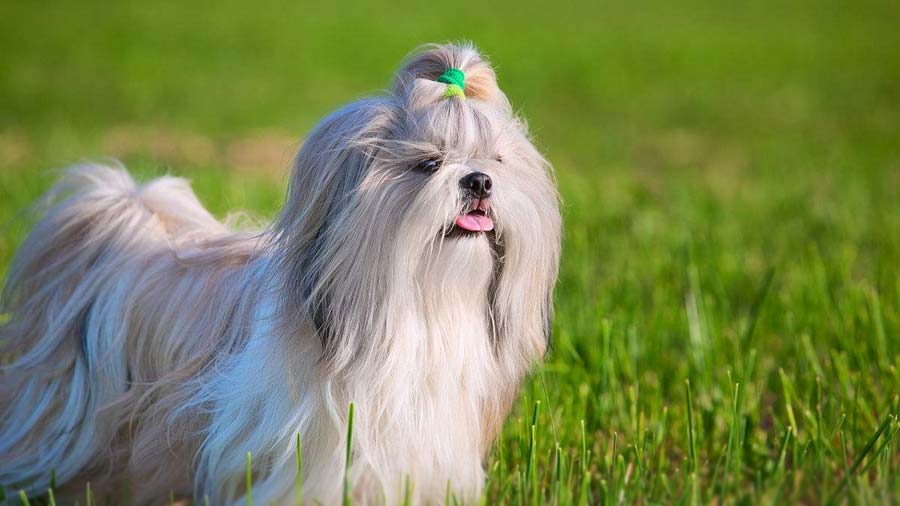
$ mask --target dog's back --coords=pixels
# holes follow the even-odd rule
[[[46,213],[17,251],[0,304],[0,349],[5,357],[0,382],[0,482],[8,487],[23,487],[32,492],[45,492],[54,471],[60,483],[91,475],[123,460],[139,461],[139,453],[155,452],[160,447],[159,418],[171,415],[161,404],[178,395],[177,384],[206,365],[225,339],[229,317],[240,306],[238,290],[221,290],[222,283],[237,282],[256,247],[252,238],[232,233],[202,207],[184,180],[166,176],[139,187],[124,169],[85,164],[71,168],[41,202]],[[189,462],[153,470],[153,473],[182,473]],[[196,316],[188,320],[176,316],[188,304]],[[180,479],[190,488],[189,472]],[[170,476],[158,479],[172,484]]]

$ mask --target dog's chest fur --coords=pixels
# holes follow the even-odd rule
[[[361,339],[377,341],[342,374],[336,375],[318,360],[322,348],[311,327],[288,336],[277,330],[277,291],[261,299],[255,318],[256,324],[245,349],[233,357],[219,377],[206,382],[218,388],[209,392],[214,409],[203,454],[214,456],[200,467],[211,476],[223,474],[220,464],[240,461],[241,446],[272,449],[273,460],[287,459],[292,453],[297,432],[304,438],[304,461],[308,463],[304,487],[309,495],[324,500],[340,497],[343,472],[348,405],[354,403],[353,455],[350,473],[356,496],[367,503],[385,498],[388,505],[401,501],[404,480],[409,480],[415,497],[442,497],[449,481],[456,494],[477,495],[483,481],[482,460],[506,408],[495,385],[505,382],[493,351],[488,295],[494,267],[490,246],[484,239],[467,243],[448,245],[436,263],[421,268],[403,300],[391,301],[390,336],[375,328]],[[285,472],[264,479],[281,481],[284,485],[271,488],[290,492],[292,476]],[[257,378],[253,383],[241,382],[248,377]]]

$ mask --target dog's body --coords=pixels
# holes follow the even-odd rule
[[[477,496],[483,483],[482,462],[514,399],[519,382],[545,350],[559,253],[560,217],[550,167],[529,142],[525,126],[515,118],[488,65],[469,47],[433,46],[412,56],[397,76],[391,96],[357,101],[322,121],[297,156],[284,209],[271,227],[256,234],[233,232],[205,211],[184,181],[168,177],[137,187],[123,169],[96,166],[74,167],[49,195],[47,213],[23,244],[10,271],[0,312],[9,320],[0,327],[0,343],[13,359],[0,376],[0,483],[41,494],[49,485],[51,472],[73,489],[89,480],[97,494],[132,494],[136,503],[156,503],[172,494],[224,504],[243,502],[245,455],[253,452],[253,499],[261,504],[293,501],[296,436],[303,436],[303,496],[334,505],[342,496],[348,404],[355,403],[352,463],[348,473],[357,501],[396,504],[408,479],[414,502],[442,502],[446,490],[467,499]],[[444,95],[449,86],[434,80],[451,66],[466,72],[465,97]]]

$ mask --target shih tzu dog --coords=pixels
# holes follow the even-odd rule
[[[395,504],[407,482],[415,503],[443,502],[447,490],[468,502],[479,496],[485,475],[482,464],[517,394],[518,385],[547,348],[552,296],[560,253],[561,221],[552,168],[530,141],[526,125],[513,112],[488,63],[469,45],[438,45],[415,51],[396,74],[390,94],[353,102],[322,120],[296,156],[283,210],[266,231],[234,232],[207,212],[183,180],[166,176],[138,186],[123,168],[94,165],[73,166],[44,199],[44,215],[21,246],[10,269],[0,307],[0,345],[4,358],[0,380],[0,481],[9,490],[45,493],[55,472],[58,497],[90,483],[95,495],[140,504],[158,504],[173,496],[226,505],[246,503],[244,477],[247,452],[252,452],[253,499],[260,504],[291,504],[296,478],[295,439],[303,436],[303,497],[334,505],[343,498],[348,404],[356,406],[349,480],[351,498],[360,503]]]

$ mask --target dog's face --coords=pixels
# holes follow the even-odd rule
[[[551,168],[529,140],[527,130],[496,85],[494,72],[474,53],[441,54],[439,50],[414,57],[397,76],[392,96],[357,101],[326,118],[306,141],[295,163],[287,204],[277,225],[288,246],[283,257],[288,285],[311,313],[327,349],[344,340],[328,336],[363,334],[406,308],[429,303],[431,314],[440,310],[440,297],[460,290],[483,295],[473,299],[475,314],[490,315],[495,336],[504,333],[503,328],[520,327],[517,337],[532,343],[530,355],[543,350],[559,253],[560,219]],[[447,85],[434,79],[450,65],[466,71],[466,98],[445,95]]]
[[[371,226],[408,245],[410,240],[423,247],[459,242],[476,242],[500,246],[508,235],[527,235],[530,241],[540,241],[545,232],[555,233],[550,222],[556,216],[556,196],[546,163],[529,141],[521,123],[513,116],[476,100],[461,102],[450,99],[439,100],[429,106],[404,110],[399,116],[399,121],[384,132],[359,185],[358,202],[345,210],[359,213],[358,219],[385,221]]]

